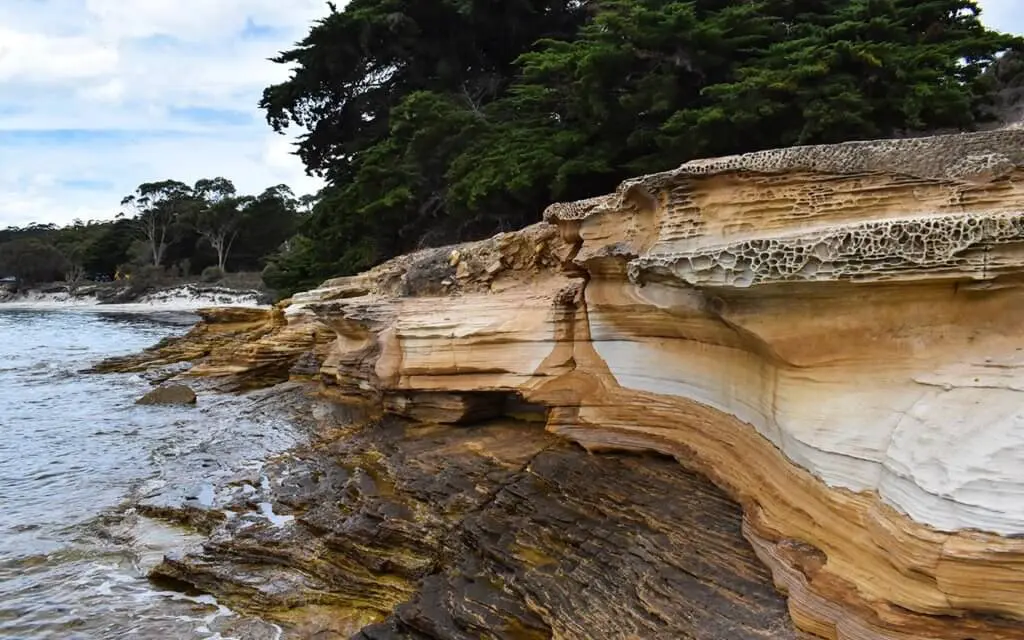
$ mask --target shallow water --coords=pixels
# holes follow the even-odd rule
[[[258,480],[263,456],[287,448],[297,437],[292,424],[257,396],[242,397],[202,394],[196,408],[136,406],[133,401],[153,387],[142,375],[89,375],[79,371],[107,357],[138,351],[166,336],[185,331],[195,317],[0,309],[0,638],[227,638],[230,627],[244,620],[206,596],[182,594],[150,583],[144,573],[167,552],[193,540],[183,531],[142,518],[121,516],[128,505],[138,502],[161,505],[189,502],[210,507],[216,485],[241,472]],[[275,637],[274,626],[245,620],[246,627],[257,631],[233,637]]]

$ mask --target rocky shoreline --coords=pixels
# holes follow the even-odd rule
[[[219,489],[216,506],[140,507],[142,515],[188,526],[208,536],[200,548],[168,556],[151,570],[151,577],[185,583],[242,612],[277,622],[294,638],[424,639],[443,638],[796,638],[783,598],[742,534],[742,511],[719,488],[670,459],[646,454],[594,455],[544,430],[541,422],[510,418],[494,419],[468,425],[440,425],[366,414],[367,410],[310,396],[308,410],[319,417],[313,440],[269,461],[263,470],[268,480],[260,491],[245,490],[256,482],[235,482]]]
[[[258,392],[263,399],[279,393],[292,414],[311,418],[310,441],[266,462],[266,483],[247,478],[216,487],[216,501],[201,505],[185,496],[128,505],[136,514],[192,529],[205,537],[202,545],[173,553],[151,569],[151,578],[197,589],[240,612],[275,622],[294,638],[420,639],[531,638],[798,638],[783,597],[742,533],[742,509],[707,479],[660,455],[637,453],[596,455],[544,429],[544,409],[500,393],[481,396],[472,410],[447,400],[387,411],[366,396],[323,385],[319,375],[336,334],[317,322],[295,322],[295,306],[288,301],[272,309],[218,308],[199,310],[202,321],[185,336],[166,341],[140,354],[101,362],[92,372],[145,372],[155,384],[171,379],[226,392]]]
[[[165,559],[154,571],[276,620],[300,638],[767,638],[1017,640],[1024,638],[1024,440],[1020,436],[1021,274],[1024,270],[1024,131],[1008,131],[789,149],[689,163],[674,171],[630,180],[609,196],[549,207],[541,224],[478,242],[402,256],[357,276],[335,279],[267,310],[210,309],[192,332],[136,356],[101,364],[97,371],[140,371],[187,361],[195,365],[180,378],[202,377],[224,390],[272,389],[283,383],[307,385],[318,422],[315,440],[270,464],[265,520],[254,524],[239,516],[255,508],[251,497],[228,502],[201,549]]]

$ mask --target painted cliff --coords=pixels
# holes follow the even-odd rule
[[[296,587],[293,605],[322,601],[351,612],[362,638],[779,638],[1024,639],[1024,176],[1024,129],[786,149],[688,163],[672,171],[626,181],[611,195],[549,207],[538,225],[483,241],[404,256],[358,276],[331,280],[269,312],[231,312],[226,325],[214,310],[193,335],[118,368],[200,358],[190,373],[260,384],[292,379],[316,380],[322,399],[364,407],[373,426],[337,439],[344,480],[292,506],[312,543],[275,561],[318,584]],[[251,560],[229,523],[205,552],[167,561],[159,572],[223,593],[230,564],[271,565]],[[376,482],[371,501],[340,497],[360,467]],[[679,586],[656,569],[672,565],[708,590]],[[458,544],[439,541],[429,554],[431,518],[441,532],[459,528]],[[478,457],[456,482],[448,465],[469,451]],[[400,479],[418,465],[440,488]],[[476,505],[457,517],[435,502],[460,500]],[[329,553],[342,553],[333,583],[322,575]],[[737,535],[715,533],[731,517]],[[416,500],[392,498],[419,486]],[[372,456],[360,438],[378,443]]]

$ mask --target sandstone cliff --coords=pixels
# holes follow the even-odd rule
[[[632,468],[568,488],[551,479],[566,440],[593,452],[655,452],[712,481],[743,509],[742,533],[787,599],[789,616],[801,632],[824,638],[1024,639],[1024,403],[1024,329],[1024,130],[788,149],[689,163],[673,171],[626,181],[612,195],[549,207],[541,224],[476,243],[404,256],[356,277],[332,280],[277,309],[242,351],[230,341],[209,346],[194,373],[243,375],[272,370],[279,380],[303,357],[299,372],[318,378],[327,397],[360,403],[408,424],[458,425],[493,420],[544,424],[546,433],[523,430],[521,451],[482,437],[467,446],[503,468],[534,470],[567,505],[604,490],[601,505],[616,500],[602,482],[643,484],[647,489],[619,496],[654,495],[663,521],[647,505],[623,521],[646,541],[653,526],[670,546],[647,553],[646,562],[664,562],[693,535],[700,554],[712,554],[699,524],[667,515],[701,507],[673,490],[705,491],[648,477],[664,473],[664,460],[622,463]],[[363,637],[486,637],[612,638],[643,637],[794,637],[765,612],[773,607],[753,584],[725,588],[736,602],[755,599],[742,615],[709,598],[706,610],[744,626],[730,629],[707,622],[678,627],[694,591],[650,584],[648,573],[619,573],[632,600],[599,586],[606,617],[583,613],[574,628],[565,612],[587,607],[556,591],[587,582],[558,563],[587,555],[561,541],[525,541],[514,532],[487,561],[504,558],[501,594],[487,599],[490,612],[453,613],[451,602],[474,592],[456,579],[475,570],[452,563],[402,574],[422,581],[386,603],[411,602],[385,631],[368,627]],[[516,521],[544,491],[521,489],[485,509],[489,524],[465,525],[460,544],[488,544],[482,533]],[[214,590],[214,557],[168,563],[165,572]],[[424,598],[449,596],[447,612],[462,636],[422,615]],[[614,556],[632,543],[592,525],[583,529],[601,538],[591,551]],[[501,612],[532,625],[530,633],[497,633],[487,620]],[[331,530],[353,513],[328,516],[306,503],[298,513],[318,513],[317,531]],[[720,594],[728,581],[718,568],[700,579]],[[489,495],[485,481],[462,481],[469,495]],[[732,543],[719,547],[741,564],[744,551]],[[454,426],[436,426],[452,438],[468,438]],[[425,491],[417,508],[438,511]],[[526,569],[509,569],[517,548]],[[310,576],[316,562],[292,560]],[[562,579],[537,577],[550,565]],[[435,590],[422,590],[424,576],[433,576]]]

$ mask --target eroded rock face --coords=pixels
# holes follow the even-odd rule
[[[367,294],[311,306],[340,336],[322,371],[327,383],[377,392],[386,399],[410,394],[515,392],[548,409],[547,428],[593,450],[654,450],[709,476],[745,507],[747,536],[789,595],[791,612],[801,628],[825,637],[1024,638],[1024,529],[1023,332],[1019,324],[1024,302],[1024,131],[999,131],[979,134],[791,149],[690,163],[675,171],[628,181],[612,196],[548,208],[544,219],[559,230],[572,269],[521,271],[526,277],[495,292],[478,289],[447,297]]]
[[[287,302],[270,309],[235,307],[218,307],[196,310],[202,321],[184,336],[167,339],[138,354],[108,359],[92,368],[91,372],[135,372],[148,370],[169,371],[164,377],[169,378],[179,373],[173,366],[182,363],[194,364],[183,374],[224,380],[224,389],[238,390],[268,386],[295,378],[309,377],[310,370],[318,368],[326,346],[334,340],[334,334],[310,314],[296,310],[288,316],[284,313]]]
[[[285,322],[235,364],[237,373],[279,351],[277,337],[318,322],[334,339],[317,352],[324,392],[414,420],[453,424],[521,414],[593,452],[657,452],[708,478],[743,507],[743,534],[789,600],[789,612],[800,631],[824,638],[1024,639],[1024,329],[1024,130],[1004,130],[977,134],[789,149],[688,163],[676,170],[625,182],[613,195],[548,208],[542,224],[477,243],[405,256],[359,276],[332,280],[284,309]],[[482,610],[451,608],[470,589],[463,580],[491,560],[487,553],[460,570],[455,560],[430,574],[432,589],[405,593],[389,623],[363,631],[363,637],[451,637],[496,623]],[[528,587],[516,580],[508,611],[524,605],[540,637],[597,638],[604,618],[571,626],[556,612],[558,581],[544,582],[544,558],[558,558],[559,547],[538,546]],[[677,601],[657,625],[645,626],[628,616],[610,637],[745,637],[735,630],[718,635],[676,627]],[[486,550],[497,530],[544,492],[501,512],[524,493],[490,503],[497,515],[470,544]],[[687,525],[669,518],[682,496],[666,490],[658,506],[668,519],[655,527],[670,538]],[[643,572],[619,571],[623,585],[648,594]],[[530,473],[558,467],[545,454],[531,462]],[[600,549],[619,549],[627,541],[602,534]],[[578,499],[566,490],[557,497],[567,505]]]

